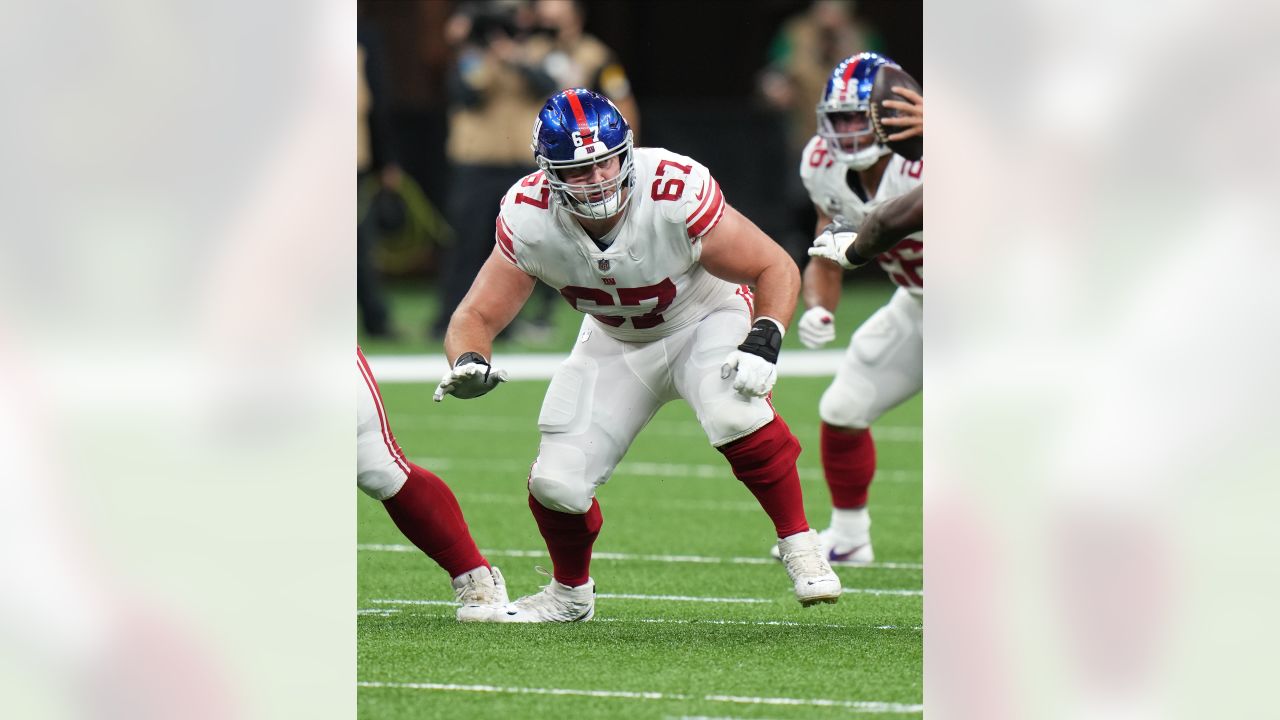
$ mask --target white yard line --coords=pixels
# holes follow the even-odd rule
[[[639,476],[644,477],[713,479],[729,481],[734,479],[728,463],[712,464],[701,464],[638,462],[623,461],[614,471],[614,476]],[[533,457],[527,460],[495,460],[479,458],[451,458],[415,456],[410,458],[415,463],[433,471],[475,471],[479,470],[510,473],[527,478]],[[922,470],[881,469],[876,471],[874,482],[908,482],[920,484],[922,480]],[[802,481],[826,483],[820,467],[801,467],[798,472]]]
[[[630,497],[623,499],[613,498],[610,502],[615,505],[640,506],[646,509],[672,511],[740,512],[757,514],[763,511],[756,501],[700,500],[656,500],[649,497]],[[492,504],[526,508],[528,499],[526,494],[491,492],[471,492],[455,489],[454,493],[463,506],[470,504]],[[875,505],[876,515],[906,515],[921,516],[921,509],[918,503],[912,504],[891,504],[880,500]]]
[[[380,384],[411,382],[437,383],[448,368],[443,355],[371,355],[366,358],[374,375]],[[846,352],[842,349],[818,350],[791,350],[781,354],[778,365],[778,375],[784,377],[832,377]],[[507,371],[512,381],[531,380],[548,380],[568,355],[569,347],[562,352],[552,353],[500,353],[494,357],[495,366]]]
[[[621,561],[637,561],[673,563],[777,565],[779,561],[769,557],[725,557],[686,555],[640,554],[596,551],[592,554],[593,559]],[[481,549],[481,553],[488,556],[544,559],[548,557],[546,550],[515,550]],[[415,546],[401,544],[357,544],[357,551],[382,552],[415,553],[420,552]],[[923,566],[919,563],[881,562],[874,562],[863,565],[839,567],[878,569],[907,570],[922,570]]]
[[[420,413],[389,413],[389,422],[393,429],[466,431],[471,430],[491,432],[525,432],[536,433],[536,412],[525,416],[486,414],[447,417]],[[701,436],[702,430],[695,421],[658,420],[650,423],[641,431],[641,435],[677,436],[687,438]],[[923,434],[920,426],[887,426],[873,426],[872,433],[877,442],[888,443],[921,443]],[[820,430],[820,425],[813,423],[787,421],[794,434],[816,436]]]
[[[727,695],[695,695],[650,691],[598,690],[530,687],[510,687],[486,685],[465,685],[449,683],[427,683],[359,681],[357,687],[488,693],[590,697],[641,700],[657,700],[722,702],[738,704],[827,707],[843,708],[868,713],[923,713],[923,705],[872,701],[762,697]]]
[[[724,604],[771,604],[776,600],[761,598],[731,598],[673,595],[625,594],[603,593],[597,593],[596,598],[609,599],[652,600],[662,601],[693,602]]]
[[[599,593],[595,596],[600,599],[611,599],[707,603],[718,604],[771,604],[783,598],[717,597],[651,594],[615,593]],[[890,595],[922,597],[923,591],[916,590],[882,589],[875,588],[845,588],[843,592],[849,594]],[[376,605],[456,605],[453,601],[432,600],[394,599],[381,598],[368,601]]]
[[[834,623],[807,623],[777,620],[736,620],[709,618],[693,619],[655,618],[604,618],[597,616],[590,622],[604,623],[659,624],[737,626],[810,627],[839,629],[860,629],[868,626]],[[370,602],[389,604],[459,606],[457,602],[443,601],[376,599]],[[400,613],[400,608],[362,608],[357,611],[357,615],[368,615],[386,617]],[[868,627],[875,630],[922,630],[921,626],[878,625]],[[441,614],[434,616],[442,618],[454,616]]]

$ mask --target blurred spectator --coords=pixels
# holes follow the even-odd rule
[[[604,95],[614,102],[630,125],[638,143],[639,112],[625,72],[615,52],[594,36],[584,33],[587,5],[580,0],[536,0],[534,7],[535,24],[528,42],[529,57],[554,80],[556,88],[584,87]],[[528,322],[521,322],[516,328],[517,337],[534,342],[550,338],[552,317],[560,302],[558,291],[545,284],[539,283],[527,308]]]
[[[783,230],[774,233],[774,237],[802,267],[807,263],[807,253],[816,219],[811,202],[795,171],[804,147],[816,131],[815,108],[832,67],[851,54],[867,47],[867,33],[853,16],[853,3],[842,0],[817,0],[805,11],[786,21],[775,36],[769,48],[769,61],[760,78],[760,89],[765,102],[780,114],[787,147],[787,167],[779,169],[779,175],[784,179],[784,200],[788,221]]]
[[[402,208],[395,195],[401,183],[401,170],[396,160],[394,142],[386,100],[385,67],[379,36],[366,22],[358,27],[357,150],[358,184],[363,185],[375,175],[380,186],[368,208],[359,218],[357,228],[357,298],[360,315],[366,332],[373,337],[386,338],[393,337],[387,302],[381,283],[380,273],[374,262],[373,251],[378,241],[379,223],[393,222],[398,208]]]
[[[769,47],[769,63],[761,77],[761,91],[766,101],[775,108],[786,113],[789,119],[788,139],[793,155],[797,157],[816,130],[815,107],[817,98],[821,95],[831,68],[854,52],[868,48],[867,33],[853,16],[852,3],[842,0],[816,0],[809,9],[785,22]]]
[[[532,123],[545,100],[556,88],[556,81],[530,57],[527,34],[534,21],[529,4],[515,0],[493,0],[489,2],[462,2],[446,25],[446,37],[457,49],[457,59],[448,81],[451,105],[446,153],[453,166],[448,215],[457,239],[444,265],[441,286],[441,308],[432,328],[433,337],[442,338],[451,316],[492,249],[498,202],[510,185],[535,169],[530,146]]]
[[[534,6],[536,24],[529,40],[530,55],[539,62],[543,70],[554,79],[557,88],[584,87],[607,96],[623,113],[639,143],[639,112],[626,74],[615,52],[594,36],[585,33],[586,5],[582,0],[537,0]]]

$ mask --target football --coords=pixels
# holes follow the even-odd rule
[[[885,65],[878,71],[874,81],[870,99],[870,113],[874,130],[880,142],[909,160],[920,160],[923,152],[923,137],[919,136],[897,141],[888,141],[886,137],[902,129],[889,126],[882,126],[881,119],[899,116],[900,111],[883,106],[883,102],[890,99],[902,101],[906,99],[892,91],[893,86],[905,87],[923,95],[921,84],[898,65]]]

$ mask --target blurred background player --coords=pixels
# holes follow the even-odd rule
[[[490,366],[493,339],[519,312],[539,279],[555,288],[575,310],[587,314],[571,354],[553,375],[537,422],[543,437],[528,479],[529,504],[554,564],[554,579],[541,591],[493,612],[493,622],[576,622],[593,618],[595,584],[589,573],[592,548],[603,521],[595,490],[607,481],[637,434],[666,402],[680,397],[692,406],[710,443],[719,450],[774,523],[779,552],[800,603],[837,602],[842,590],[805,518],[796,460],[800,445],[767,399],[776,378],[776,363],[787,321],[794,311],[800,276],[786,253],[729,204],[708,170],[692,158],[656,148],[635,148],[627,121],[609,100],[583,88],[555,94],[536,116],[532,147],[540,169],[512,186],[500,204],[493,252],[451,321],[444,347],[453,367],[442,380],[434,397],[473,398],[491,391],[506,375]]]
[[[923,316],[922,233],[916,232],[875,258],[898,287],[889,301],[855,331],[834,380],[820,400],[821,457],[833,507],[830,527],[820,534],[829,562],[842,564],[866,563],[874,560],[867,507],[869,487],[876,469],[876,454],[870,426],[880,415],[918,393],[922,386],[922,320]],[[871,211],[888,200],[912,191],[922,183],[922,161],[908,161],[878,142],[869,113],[871,91],[878,69],[894,63],[880,54],[864,52],[847,58],[832,70],[817,107],[817,135],[811,139],[800,159],[800,176],[818,213],[817,234],[821,236],[835,220],[841,232],[859,229]],[[818,348],[836,339],[833,311],[839,301],[842,266],[817,256],[804,269],[803,297],[807,308],[798,326],[799,337],[807,347]]]
[[[922,231],[924,217],[923,182],[911,190],[879,205],[865,217],[856,231],[851,227],[832,223],[816,238],[808,252],[810,256],[838,263],[845,270],[863,267],[878,255],[891,249],[913,233]],[[908,88],[896,86],[891,89],[906,100],[887,99],[884,104],[888,107],[902,111],[902,116],[884,118],[878,121],[883,126],[876,133],[890,143],[923,136],[923,97]]]
[[[454,494],[439,477],[409,461],[398,445],[390,429],[376,381],[362,352],[357,348],[357,363],[360,376],[357,411],[357,485],[366,494],[381,502],[396,525],[406,537],[450,575],[459,607],[456,618],[461,621],[474,621],[489,616],[489,606],[500,606],[509,600],[501,573],[482,556],[472,538]]]
[[[776,238],[802,267],[806,261],[805,252],[812,241],[813,209],[805,188],[793,172],[793,159],[799,155],[816,131],[813,99],[821,94],[832,67],[858,48],[868,47],[872,33],[857,16],[852,3],[844,0],[817,0],[801,12],[786,20],[769,43],[767,64],[760,74],[759,89],[766,106],[775,111],[786,145],[785,158],[778,158],[785,168],[778,171],[782,184],[782,202],[787,222],[778,228]]]

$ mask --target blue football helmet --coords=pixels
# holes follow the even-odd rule
[[[865,170],[891,151],[877,141],[869,111],[872,89],[878,70],[885,65],[897,65],[894,61],[877,53],[864,52],[849,57],[837,65],[830,75],[816,109],[818,134],[825,140],[827,148],[836,160],[857,170]]]
[[[544,171],[557,202],[572,214],[589,219],[604,219],[620,213],[629,201],[634,180],[633,135],[628,123],[615,105],[604,96],[582,88],[571,88],[552,96],[539,113],[533,129],[532,148],[537,165]],[[585,169],[618,156],[621,165],[616,176],[601,182],[587,183],[565,181],[563,172],[574,169]]]

